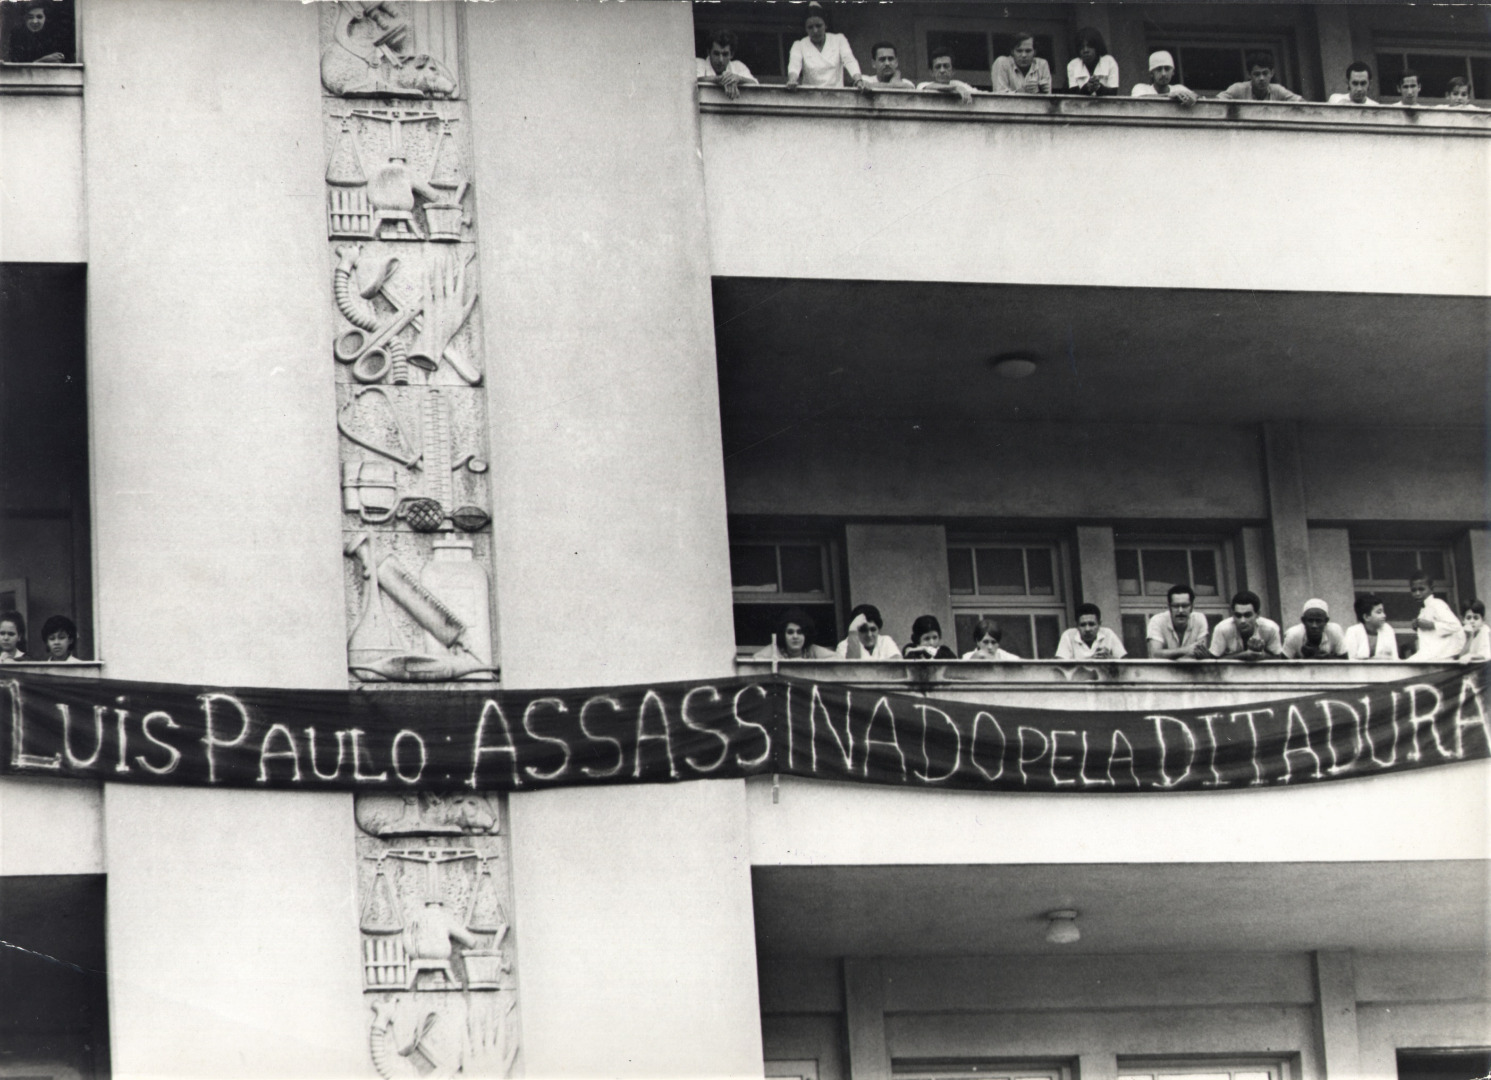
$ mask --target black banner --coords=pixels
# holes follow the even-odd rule
[[[1485,669],[1451,667],[1399,682],[1227,708],[1132,712],[1031,709],[947,701],[777,676],[599,689],[515,692],[390,690],[374,692],[212,688],[21,674],[4,680],[3,771],[14,774],[158,784],[313,790],[534,790],[548,787],[664,782],[773,773],[925,788],[1084,792],[1175,791],[1308,783],[1491,757],[1491,726],[1483,705]]]

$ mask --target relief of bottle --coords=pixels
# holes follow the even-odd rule
[[[447,606],[466,627],[459,644],[485,664],[493,663],[490,606],[490,584],[486,570],[474,558],[473,540],[453,537],[433,541],[433,557],[421,571],[420,583]],[[426,631],[426,645],[431,654],[440,655],[445,651],[439,640]]]

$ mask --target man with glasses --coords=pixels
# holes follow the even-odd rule
[[[1167,591],[1167,611],[1152,616],[1148,622],[1146,634],[1148,657],[1174,660],[1203,659],[1209,655],[1206,646],[1208,630],[1206,615],[1194,611],[1194,593],[1190,586],[1176,583]]]

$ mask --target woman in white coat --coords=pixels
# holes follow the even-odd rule
[[[828,32],[826,18],[820,4],[810,2],[804,26],[806,36],[792,44],[788,65],[787,88],[799,87],[838,88],[844,86],[846,74],[854,88],[860,88],[865,80],[846,36]]]

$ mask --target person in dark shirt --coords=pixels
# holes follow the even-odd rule
[[[67,63],[72,61],[72,36],[61,17],[63,4],[35,2],[21,5],[24,9],[23,16],[10,28],[6,60],[13,63]]]

